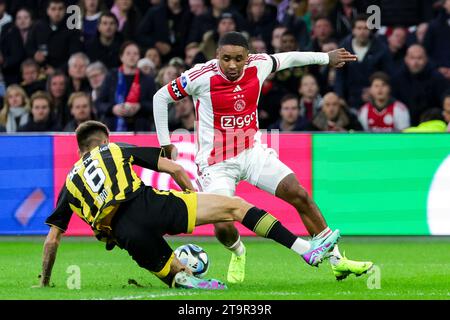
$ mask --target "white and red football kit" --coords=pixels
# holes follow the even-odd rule
[[[313,64],[329,64],[328,54],[311,52],[288,52],[271,55],[263,54],[250,54],[240,78],[234,81],[228,80],[221,70],[217,59],[200,64],[185,72],[178,78],[162,88],[155,94],[153,103],[155,124],[160,145],[170,145],[170,139],[168,125],[168,104],[190,95],[193,99],[196,116],[196,156],[195,160],[200,172],[199,181],[204,191],[229,195],[233,195],[237,183],[242,180],[246,180],[252,184],[274,194],[278,183],[288,174],[293,172],[278,159],[276,152],[263,146],[260,141],[260,135],[258,123],[258,102],[264,80],[273,72],[292,67]]]
[[[364,104],[359,111],[358,118],[365,131],[378,132],[393,132],[400,131],[409,127],[410,127],[410,117],[408,109],[404,104],[399,101],[391,101],[386,107],[381,110],[377,109],[371,102]]]

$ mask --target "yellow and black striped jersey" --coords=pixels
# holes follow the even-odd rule
[[[131,167],[134,164],[157,171],[159,158],[162,152],[162,148],[140,147],[123,144],[110,143],[95,148],[86,154],[79,160],[75,164],[67,176],[65,183],[60,193],[55,211],[47,218],[46,223],[55,226],[64,231],[66,230],[73,211],[95,230],[100,229],[101,221],[121,202],[130,200],[142,191],[143,183]]]

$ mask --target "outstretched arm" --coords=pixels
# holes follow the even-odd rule
[[[49,286],[50,282],[51,274],[52,270],[56,257],[57,251],[60,241],[62,232],[58,227],[52,226],[48,234],[44,244],[42,270],[40,282],[40,287],[44,287]]]
[[[347,62],[357,61],[357,57],[349,52],[345,48],[340,48],[327,53],[319,52],[289,52],[273,54],[272,56],[276,62],[276,66],[275,71],[283,70],[284,69],[293,67],[297,67],[314,64],[318,64],[323,65],[328,64],[333,67],[341,67]]]

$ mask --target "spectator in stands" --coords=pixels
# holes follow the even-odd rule
[[[29,39],[27,45],[27,49],[29,56],[34,58],[39,64],[46,67],[48,73],[52,73],[53,69],[64,68],[70,56],[75,53],[81,51],[82,47],[81,42],[81,35],[79,31],[75,29],[71,30],[67,28],[65,19],[66,7],[63,0],[49,0],[47,7],[47,17],[36,22],[30,32]]]
[[[350,63],[337,70],[336,76],[335,89],[339,96],[349,103],[350,108],[358,109],[362,104],[368,100],[369,77],[376,71],[383,71],[388,73],[393,70],[393,66],[392,59],[386,46],[377,38],[373,36],[367,26],[367,16],[360,15],[355,18],[352,30],[352,34],[345,38],[341,45],[344,48],[358,56],[358,61]]]
[[[388,27],[400,25],[407,27],[419,24],[432,18],[432,6],[435,1],[413,0],[408,1],[400,0],[378,0],[377,3],[382,10],[381,20],[381,24]],[[373,1],[366,1],[367,4],[373,4]]]
[[[320,111],[322,102],[322,98],[320,94],[320,89],[317,82],[316,78],[311,74],[305,74],[302,78],[299,85],[298,92],[301,98],[300,101],[300,109],[302,117],[306,118],[306,120],[311,121],[316,114]]]
[[[160,70],[162,66],[162,62],[160,53],[159,52],[156,48],[150,48],[146,51],[145,56],[145,58],[147,58],[151,60],[154,63],[155,67],[155,73],[157,74]]]
[[[94,102],[97,100],[100,90],[102,84],[105,78],[108,71],[104,64],[102,62],[98,61],[97,62],[91,63],[86,69],[86,75],[89,81],[90,85],[92,89],[90,96],[91,100]]]
[[[330,91],[334,91],[334,88],[336,76],[336,69],[331,67],[327,64],[328,65],[312,65],[308,66],[308,70],[316,79],[322,95]],[[328,40],[323,43],[319,51],[327,53],[328,52],[338,49],[338,44],[333,40]]]
[[[205,58],[205,62],[215,58],[217,54],[218,40],[225,34],[232,31],[238,31],[236,22],[235,18],[232,13],[224,12],[220,17],[218,21],[217,29],[208,31],[203,35],[203,39],[200,45],[200,50]]]
[[[447,132],[447,124],[444,120],[441,108],[432,108],[425,111],[420,117],[419,125],[415,127],[410,127],[403,130],[403,132],[408,133],[426,133]]]
[[[13,84],[8,87],[4,99],[4,103],[3,107],[0,112],[0,125],[6,128],[6,132],[11,133],[16,132],[19,127],[26,124],[28,122],[29,118],[30,105],[28,97],[25,92],[19,85]]]
[[[156,83],[158,88],[160,88],[164,86],[170,82],[176,79],[180,74],[175,66],[171,65],[167,65],[161,69],[158,74],[156,78]]]
[[[395,71],[390,74],[395,74],[399,69],[403,63],[407,48],[406,43],[408,32],[406,28],[400,27],[395,27],[387,38],[387,42],[388,48],[393,60]]]
[[[137,64],[140,58],[139,46],[133,42],[125,42],[122,46],[120,52],[120,58],[122,62],[122,66],[118,69],[114,69],[110,71],[102,85],[98,99],[96,101],[96,107],[98,114],[104,121],[112,131],[147,131],[151,128],[153,109],[152,101],[155,90],[154,78],[145,75],[137,69]]]
[[[419,24],[416,29],[415,32],[415,39],[414,43],[424,45],[424,41],[426,33],[427,33],[428,27],[429,24],[426,22],[422,22],[424,23]]]
[[[442,114],[445,121],[448,125],[447,131],[450,132],[450,91],[447,91],[444,96],[443,99],[443,104],[442,102],[443,107]]]
[[[115,15],[119,22],[118,30],[123,34],[125,40],[135,40],[137,35],[137,31],[142,17],[141,13],[138,11],[134,5],[133,0],[115,0],[113,5],[110,11]]]
[[[335,132],[354,131],[362,131],[362,127],[356,116],[351,113],[347,108],[344,101],[339,96],[333,92],[328,92],[323,98],[322,108],[308,125],[306,128],[307,131],[331,131]]]
[[[20,9],[16,15],[16,20],[3,27],[0,39],[0,64],[6,85],[20,82],[20,68],[21,64],[26,58],[26,46],[28,39],[29,33],[32,23],[31,12],[27,9]]]
[[[109,12],[102,14],[99,19],[97,27],[97,32],[93,38],[85,44],[85,51],[91,61],[100,61],[108,68],[117,68],[120,64],[119,53],[120,47],[123,41],[123,36],[118,31],[118,21],[115,15]]]
[[[357,15],[357,10],[354,5],[354,0],[338,0],[335,6],[332,10],[329,15],[329,19],[330,19],[334,28],[336,38],[339,42],[349,35],[352,31],[352,25],[353,21]]]
[[[326,18],[318,18],[314,23],[313,27],[311,40],[312,40],[310,48],[304,48],[313,51],[321,51],[323,44],[328,42],[332,40],[332,35],[333,37],[334,31],[331,22]]]
[[[256,37],[249,39],[250,51],[250,52],[255,54],[266,53],[268,52],[266,43],[260,38]]]
[[[69,97],[68,104],[73,119],[67,123],[63,130],[65,132],[74,132],[78,125],[86,121],[95,119],[93,107],[92,102],[88,94],[84,92],[76,92]]]
[[[297,41],[300,45],[301,48],[311,48],[311,40],[310,36],[312,32],[313,26],[318,19],[326,16],[326,9],[324,0],[308,0],[307,3],[308,3],[306,12],[300,16],[296,16],[295,12],[296,12],[299,6],[301,5],[299,1],[290,1],[289,8],[285,17],[283,24],[287,26],[289,30],[293,31],[296,36]]]
[[[46,88],[46,79],[45,75],[40,72],[40,68],[36,61],[30,58],[21,63],[21,73],[22,81],[20,85],[25,91],[29,97],[36,91],[44,91]]]
[[[424,46],[430,59],[435,66],[438,67],[438,71],[448,80],[450,80],[450,4],[450,0],[445,0],[443,5],[444,9],[439,15],[439,16],[430,22],[424,41]]]
[[[51,106],[51,100],[48,94],[41,91],[37,91],[31,98],[31,116],[29,119],[28,123],[18,128],[18,132],[41,132],[56,131],[60,131],[60,127],[54,117]]]
[[[272,31],[276,25],[276,10],[271,6],[266,4],[264,0],[249,0],[247,8],[247,16],[249,36],[252,37],[257,37],[261,39],[265,42],[266,46],[270,45],[271,40],[272,36]]]
[[[205,0],[189,0],[189,8],[191,13],[195,16],[200,16],[207,13],[208,8],[205,3]]]
[[[308,122],[305,118],[301,116],[298,96],[291,94],[286,94],[281,100],[280,119],[268,127],[269,130],[273,130],[276,129],[280,131],[286,132],[297,131],[301,131],[305,129]]]
[[[169,0],[161,5],[149,9],[140,23],[138,30],[138,37],[139,43],[144,50],[152,47],[156,47],[163,57],[163,60],[168,61],[171,57],[178,56],[183,56],[185,46],[187,45],[187,38],[190,31],[192,16],[187,6],[185,6],[181,0]]]
[[[103,12],[107,11],[106,10],[106,6],[104,5],[103,0],[79,0],[79,6],[81,10],[82,16],[82,33],[83,39],[85,43],[92,39],[92,38],[96,36],[98,23]]]
[[[308,67],[292,67],[280,71],[275,74],[274,81],[276,81],[279,86],[285,88],[289,92],[294,94],[297,93],[301,78],[308,71]],[[286,31],[281,38],[281,43],[280,52],[284,52],[297,51],[299,47],[294,34],[290,31]]]
[[[86,69],[90,62],[88,57],[84,53],[80,52],[72,55],[68,62],[68,70],[69,80],[67,90],[67,94],[69,97],[72,93],[81,91],[86,92],[90,92],[91,88],[88,80],[86,76]]]
[[[281,39],[283,34],[287,31],[288,31],[287,27],[283,26],[280,25],[280,26],[275,27],[272,32],[271,45],[271,49],[273,53],[277,53],[281,52]]]
[[[246,22],[240,13],[231,6],[231,0],[211,0],[211,7],[207,10],[206,14],[199,16],[195,16],[192,22],[192,25],[187,43],[196,42],[200,43],[202,40],[205,33],[212,30],[216,30],[218,25],[219,20],[224,12],[231,13],[235,19],[236,25],[236,30],[246,30]]]
[[[13,21],[12,17],[6,11],[6,1],[4,0],[0,0],[0,35],[1,35],[3,31],[3,27]]]
[[[397,74],[392,78],[393,95],[398,99],[408,106],[411,118],[411,125],[417,125],[419,122],[419,117],[426,109],[440,105],[440,98],[448,86],[448,84],[443,76],[433,68],[428,61],[425,49],[420,45],[415,44],[408,48],[405,58],[405,63]]]
[[[55,115],[55,117],[59,125],[64,126],[71,119],[70,111],[67,106],[67,96],[68,98],[67,90],[68,80],[65,74],[61,71],[57,71],[53,74],[47,78],[47,92],[50,97],[50,104]]]
[[[148,75],[154,77],[156,76],[155,71],[155,67],[153,63],[150,59],[146,58],[143,58],[138,61],[138,65],[137,66],[142,73],[146,75]]]
[[[196,63],[195,59],[197,55],[200,51],[200,47],[198,43],[193,42],[193,43],[188,44],[185,48],[185,57],[184,62],[187,68],[192,68]]]
[[[408,109],[402,102],[394,99],[391,95],[391,89],[389,76],[385,73],[381,72],[375,72],[370,78],[370,101],[365,104],[360,108],[358,118],[365,131],[376,132],[396,132],[401,131],[410,126],[410,117]]]
[[[191,97],[186,97],[174,103],[175,117],[171,130],[180,129],[184,129],[192,132],[194,131],[195,119],[194,105]]]

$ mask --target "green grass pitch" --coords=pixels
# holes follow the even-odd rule
[[[271,241],[252,238],[244,238],[248,250],[246,281],[242,284],[229,284],[229,289],[225,291],[212,291],[169,289],[153,275],[142,269],[130,258],[126,252],[117,248],[110,252],[104,250],[103,244],[92,238],[63,238],[53,272],[52,281],[55,286],[51,288],[30,288],[38,282],[37,276],[40,271],[43,238],[0,237],[0,299],[180,299],[219,300],[236,299],[268,300],[327,299],[450,299],[450,237],[343,237],[340,243],[341,251],[345,251],[351,259],[370,259],[375,262],[376,267],[375,271],[357,278],[353,275],[341,282],[336,281],[327,262],[322,263],[319,268],[310,267],[295,254]],[[210,277],[226,280],[226,272],[230,255],[215,239],[189,237],[191,238],[168,238],[173,248],[183,243],[195,243],[203,247],[208,253],[211,260]],[[81,288],[71,290],[66,286],[71,275],[69,266],[79,266]]]

